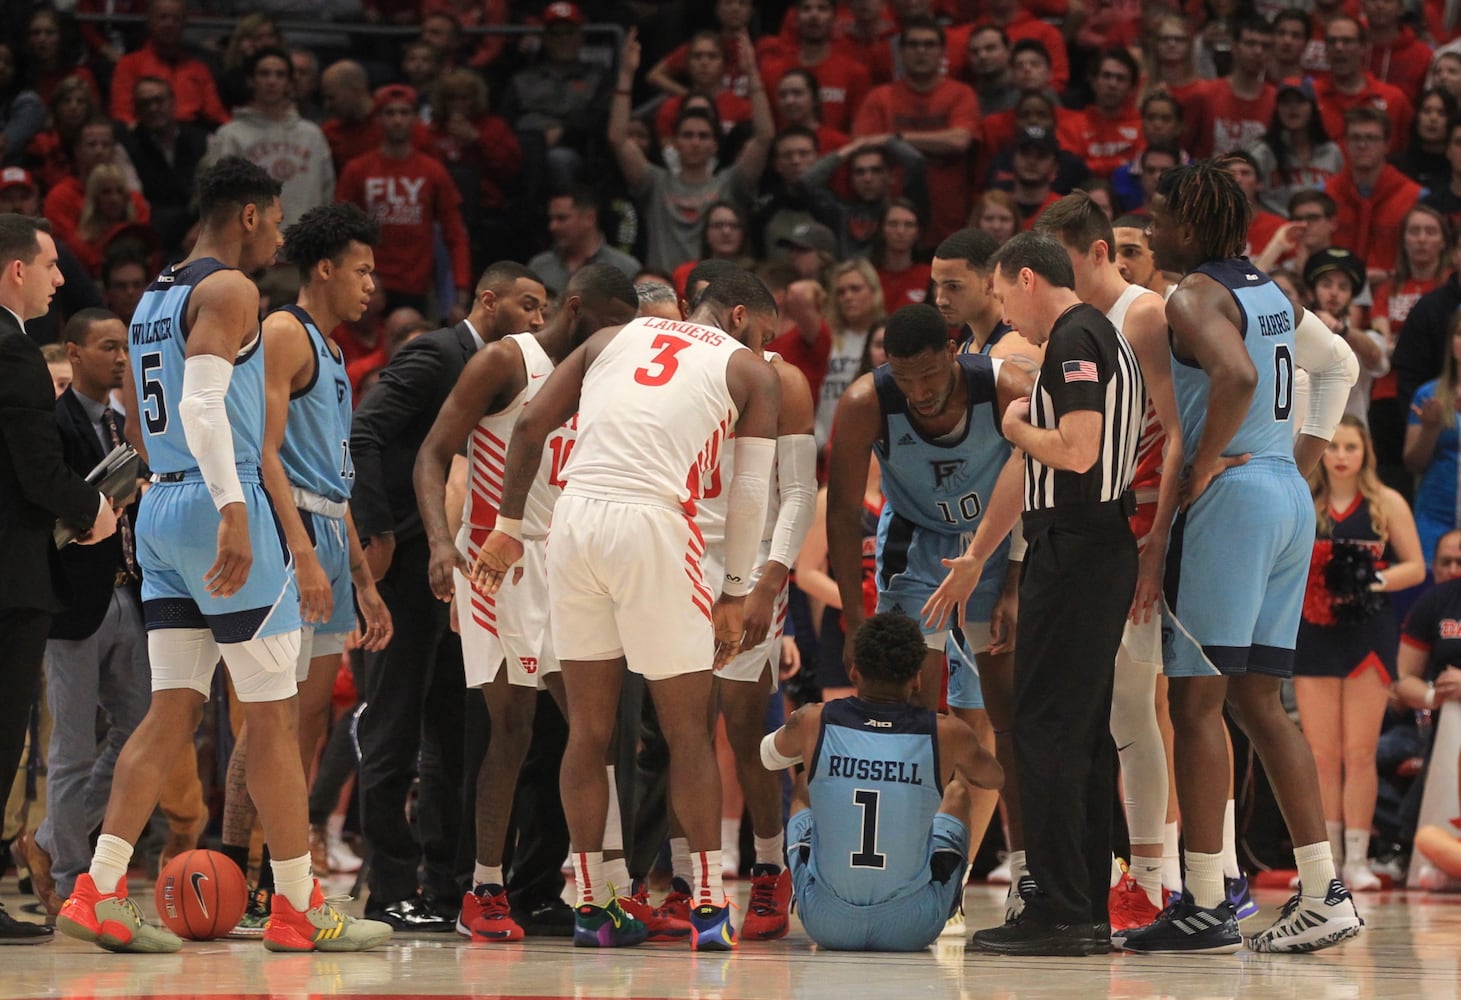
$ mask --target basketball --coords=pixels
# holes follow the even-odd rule
[[[181,938],[200,941],[218,938],[232,930],[244,913],[247,905],[247,887],[243,874],[234,862],[221,853],[207,850],[192,850],[174,857],[162,872],[156,884],[155,903],[158,915],[163,924]]]

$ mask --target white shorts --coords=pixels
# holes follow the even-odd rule
[[[553,606],[552,621],[553,644],[561,661],[611,660],[624,655],[630,670],[652,681],[712,669],[714,653],[714,635],[711,614],[715,596],[703,578],[704,542],[697,527],[683,512],[656,505],[563,495],[556,506],[548,540],[547,573]]]
[[[1138,664],[1149,665],[1155,670],[1160,670],[1163,662],[1162,651],[1162,616],[1154,611],[1149,621],[1142,625],[1133,624],[1128,618],[1122,635],[1121,651],[1124,657],[1118,658],[1118,663],[1126,659]]]
[[[506,661],[510,685],[542,689],[544,676],[560,671],[549,629],[550,606],[545,565],[545,540],[524,538],[524,557],[508,574],[497,594],[491,598],[476,592],[461,572],[454,572],[456,607],[461,638],[466,686],[480,687],[494,681],[502,664]],[[457,546],[472,565],[490,530],[463,526],[457,535]]]
[[[274,702],[294,697],[298,691],[295,675],[300,639],[299,629],[220,645],[207,628],[152,629],[147,633],[152,692],[186,689],[195,691],[206,700],[210,695],[213,676],[221,655],[239,700],[243,702]]]
[[[723,680],[758,683],[766,667],[770,666],[770,679],[769,690],[773,692],[777,689],[780,658],[780,648],[788,607],[788,588],[784,585],[773,604],[771,626],[765,639],[755,647],[739,654],[716,673]],[[705,581],[712,593],[719,593],[724,581],[724,552],[722,544],[708,547],[702,562]],[[753,588],[760,580],[769,554],[770,542],[763,540],[751,578]]]
[[[296,681],[302,685],[309,677],[312,662],[316,658],[327,656],[339,657],[344,652],[348,633],[330,632],[317,632],[314,626],[307,624],[301,627],[301,639],[296,668]]]

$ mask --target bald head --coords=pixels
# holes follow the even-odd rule
[[[372,110],[368,81],[365,70],[357,61],[343,60],[331,64],[323,73],[320,80],[320,92],[325,110],[331,115],[351,121],[359,121],[368,117]]]

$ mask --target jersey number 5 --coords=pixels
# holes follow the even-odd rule
[[[162,364],[162,356],[160,352],[151,352],[141,355],[142,413],[148,434],[161,435],[166,431],[168,419],[162,383],[158,377]]]
[[[651,347],[659,351],[647,366],[635,370],[634,377],[636,382],[644,386],[655,387],[666,385],[678,370],[677,354],[690,346],[690,342],[681,338],[662,333],[653,339]]]

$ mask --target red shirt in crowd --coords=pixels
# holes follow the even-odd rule
[[[749,97],[749,79],[743,67],[739,41],[735,34],[722,34],[721,43],[724,60],[723,86],[738,96]],[[684,43],[672,50],[665,58],[666,69],[670,76],[683,80],[688,80],[688,61],[689,43]],[[753,59],[755,54],[750,55]]]
[[[329,118],[320,126],[329,146],[337,177],[341,174],[346,164],[358,157],[379,149],[383,141],[383,134],[378,120],[372,115],[359,121],[352,122],[339,118]],[[418,122],[413,133],[412,143],[418,150],[429,151],[433,148],[433,140],[426,125]]]
[[[751,102],[727,89],[721,91],[714,99],[722,133],[727,135],[740,123],[750,121],[752,114]],[[682,95],[671,95],[661,103],[655,115],[656,133],[662,142],[672,138],[673,128],[685,99]]]
[[[871,87],[871,78],[867,68],[835,50],[819,65],[804,65],[794,49],[783,55],[772,53],[761,58],[760,71],[768,94],[775,94],[782,75],[794,69],[804,69],[812,73],[818,81],[822,110],[822,122],[841,130],[848,131],[856,111],[862,105]]]
[[[809,343],[804,339],[800,330],[794,327],[773,339],[767,346],[767,350],[775,352],[802,372],[807,378],[813,401],[820,398],[820,388],[826,374],[832,346],[832,338],[829,326],[823,321],[813,342]]]
[[[1031,231],[1037,219],[1043,211],[1058,201],[1062,196],[1057,192],[1051,191],[1042,203],[1032,209],[1028,206],[1017,203],[1016,206],[1022,217],[1021,222],[1021,231]]]
[[[1408,26],[1402,26],[1396,38],[1389,43],[1371,42],[1370,73],[1378,80],[1396,86],[1413,104],[1417,99],[1424,88],[1432,56],[1432,48],[1418,39],[1413,29]]]
[[[1021,40],[1032,39],[1042,44],[1050,55],[1051,69],[1051,86],[1058,92],[1063,92],[1070,79],[1069,60],[1063,34],[1056,26],[1034,15],[1027,9],[1021,8],[1010,22],[1002,27],[1012,46]],[[950,76],[958,76],[963,73],[967,60],[967,43],[976,28],[995,23],[988,17],[982,17],[971,24],[948,30],[947,39],[947,71]]]
[[[858,111],[853,130],[854,135],[927,132],[955,128],[968,129],[977,144],[980,138],[978,102],[973,90],[965,84],[942,77],[926,92],[916,91],[903,80],[873,88]],[[967,178],[970,156],[967,152],[954,155],[927,155],[927,183],[930,196],[931,215],[925,241],[936,243],[965,225],[968,215],[970,186]]]
[[[1419,299],[1441,285],[1448,276],[1443,272],[1439,277],[1427,279],[1411,278],[1396,288],[1393,280],[1377,283],[1373,291],[1371,317],[1386,317],[1389,324],[1388,339],[1392,347],[1398,339],[1409,313]],[[1391,370],[1373,382],[1371,393],[1372,400],[1395,398],[1397,394],[1397,382],[1395,372]]]
[[[1108,179],[1117,168],[1129,162],[1135,154],[1141,131],[1140,114],[1133,107],[1124,108],[1116,117],[1109,117],[1092,104],[1078,114],[1057,124],[1057,138],[1061,147],[1084,158],[1092,175]]]
[[[461,196],[446,169],[434,158],[415,150],[402,159],[389,158],[379,149],[350,160],[337,183],[336,200],[356,203],[380,222],[380,238],[374,255],[382,286],[388,291],[420,296],[432,287],[433,245],[433,224],[439,223],[451,258],[454,289],[464,293],[471,285],[469,242],[460,212]]]
[[[1409,141],[1414,113],[1410,100],[1397,88],[1366,72],[1364,88],[1359,93],[1349,94],[1339,92],[1330,77],[1317,78],[1314,82],[1315,94],[1324,128],[1333,139],[1343,145],[1345,133],[1344,114],[1350,110],[1365,105],[1373,106],[1385,111],[1390,121],[1390,136],[1389,153],[1393,156],[1403,152]]]
[[[1350,250],[1363,260],[1369,269],[1393,270],[1402,237],[1403,220],[1420,196],[1422,187],[1391,165],[1386,164],[1371,192],[1365,195],[1358,190],[1350,173],[1346,171],[1331,178],[1324,188],[1338,206],[1335,230],[1335,244]]]
[[[1188,147],[1195,158],[1204,158],[1246,148],[1265,134],[1272,122],[1276,101],[1276,87],[1271,83],[1265,83],[1258,97],[1251,100],[1240,98],[1234,91],[1230,79],[1224,78],[1205,82],[1182,104],[1188,124]]]
[[[1288,224],[1288,220],[1276,214],[1254,206],[1248,232],[1249,256],[1260,255],[1279,230]]]
[[[904,306],[924,303],[927,299],[927,294],[931,276],[931,264],[915,262],[912,266],[902,271],[889,271],[878,267],[877,272],[884,298],[885,312],[889,314]]]
[[[516,179],[522,168],[522,151],[515,132],[505,119],[495,115],[487,114],[472,121],[477,133],[476,142],[462,142],[442,123],[433,123],[428,130],[431,141],[430,153],[444,164],[473,168],[479,177],[479,196],[482,207],[497,211],[506,205],[506,188]]]
[[[135,123],[132,98],[135,83],[144,76],[161,78],[170,84],[174,95],[175,115],[179,122],[218,125],[230,122],[230,114],[222,105],[211,71],[201,60],[185,55],[173,61],[158,56],[150,40],[141,49],[124,55],[118,60],[111,81],[110,117],[127,124]]]
[[[66,176],[47,193],[43,203],[43,215],[50,223],[55,235],[70,243],[75,243],[74,235],[85,203],[85,186],[76,176]],[[128,195],[134,207],[135,222],[146,224],[150,219],[150,205],[139,192],[129,190]]]

